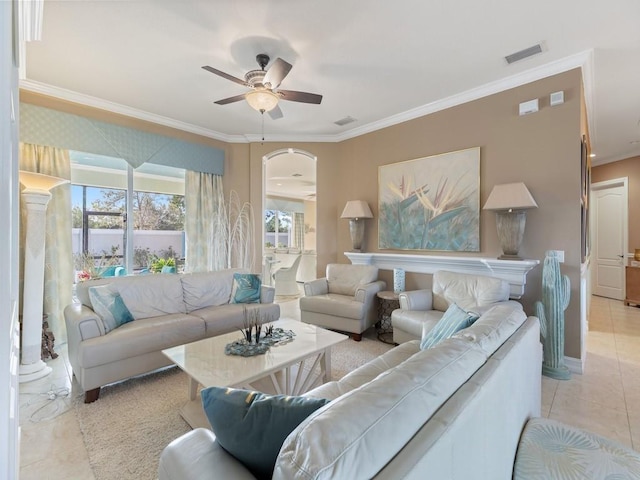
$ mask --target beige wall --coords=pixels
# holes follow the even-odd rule
[[[322,275],[328,262],[348,262],[343,253],[351,248],[347,221],[338,218],[347,200],[358,199],[366,200],[377,218],[378,166],[477,146],[481,146],[481,206],[495,184],[524,180],[540,207],[528,212],[527,229],[521,252],[522,257],[543,260],[546,249],[565,250],[565,260],[561,270],[570,277],[573,296],[566,312],[566,355],[580,358],[580,144],[580,139],[585,125],[580,70],[565,73],[336,144],[312,143],[268,143],[251,145],[251,185],[252,203],[259,204],[262,190],[262,157],[269,152],[288,147],[301,148],[318,157],[317,228],[318,274]],[[497,257],[500,253],[493,212],[482,212],[481,217],[481,251],[470,255]],[[526,293],[522,300],[526,311],[532,315],[534,302],[541,298],[541,281],[542,265],[528,275]],[[375,219],[366,221],[365,251],[377,252],[377,224]],[[522,117],[518,117],[518,103],[534,98],[540,98],[540,112]],[[430,286],[430,275],[407,275],[407,289]],[[548,95],[559,90],[565,91],[565,104],[550,108]],[[381,277],[391,284],[390,272],[381,270]]]
[[[338,208],[354,198],[367,200],[377,218],[377,176],[378,166],[477,146],[481,147],[481,206],[495,184],[524,181],[540,207],[529,212],[521,256],[543,261],[546,249],[565,250],[565,260],[561,270],[571,278],[572,298],[566,313],[566,354],[580,359],[579,282],[580,272],[580,182],[581,78],[579,70],[569,72],[349,140],[341,144],[341,161],[337,177],[343,184],[334,193]],[[482,212],[480,252],[474,255],[497,257],[500,253],[493,212]],[[533,303],[541,297],[541,265],[528,275],[526,293],[522,300],[527,313],[533,313]],[[337,240],[338,261],[347,261],[341,253],[351,248],[347,225],[339,221]],[[522,117],[518,117],[518,103],[540,97],[540,112]],[[375,219],[367,224],[366,251],[377,252],[377,224]],[[407,288],[416,288],[431,284],[427,276],[407,275]],[[549,107],[549,93],[564,89],[566,102],[561,106]],[[381,276],[391,284],[391,272],[382,272]],[[318,209],[322,212],[324,199],[318,195]]]
[[[640,156],[638,156],[603,165],[592,168],[592,183],[595,183],[619,178],[628,177],[628,243],[629,251],[633,252],[635,248],[640,248],[640,222],[634,220],[640,217]]]
[[[494,184],[524,181],[539,205],[539,209],[529,210],[524,241],[520,252],[523,257],[543,261],[546,249],[565,250],[565,262],[561,268],[572,282],[572,298],[566,313],[566,355],[580,359],[579,279],[580,273],[580,140],[584,115],[580,70],[568,72],[339,143],[309,143],[293,142],[229,144],[199,137],[193,140],[224,148],[226,152],[224,187],[226,192],[235,188],[242,201],[250,201],[256,211],[256,235],[260,233],[262,220],[259,211],[263,195],[263,156],[276,150],[292,147],[304,150],[317,157],[317,229],[318,275],[323,276],[327,262],[348,262],[343,253],[351,248],[347,221],[339,218],[346,201],[354,199],[367,200],[377,218],[377,176],[378,166],[477,146],[481,147],[480,200],[482,206]],[[496,257],[500,254],[493,213],[482,211],[481,215],[480,252],[465,255]],[[533,314],[533,303],[540,298],[542,266],[530,272],[523,304],[528,313]],[[377,251],[377,224],[375,219],[367,221],[365,247],[367,251]],[[518,117],[518,103],[540,98],[540,112],[522,117]],[[407,288],[415,288],[430,285],[430,276],[416,274],[407,276]],[[565,104],[549,107],[549,93],[564,90]],[[256,242],[256,258],[261,258],[261,242]],[[381,277],[391,283],[390,272],[382,271]],[[162,126],[157,133],[170,134]]]

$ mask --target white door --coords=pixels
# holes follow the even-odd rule
[[[626,179],[621,179],[625,182],[617,181],[602,182],[592,185],[592,207],[594,224],[593,247],[594,294],[614,299],[623,300],[625,295],[624,280],[625,276],[627,233],[627,190]]]

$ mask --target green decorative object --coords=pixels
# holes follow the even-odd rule
[[[564,380],[569,380],[572,375],[564,363],[564,345],[565,341],[564,330],[564,312],[569,304],[570,296],[570,281],[568,275],[561,275],[559,262],[555,251],[547,251],[544,263],[542,281],[543,298],[542,302],[538,301],[535,305],[536,315],[540,320],[541,334],[543,341],[543,359],[542,374],[555,379]]]
[[[247,334],[250,338],[244,338],[230,343],[225,346],[225,355],[237,355],[246,357],[260,355],[266,353],[271,346],[275,346],[288,343],[294,339],[296,333],[291,330],[285,330],[281,328],[273,328],[273,326],[267,326],[265,329],[265,335],[261,337],[259,334],[252,336],[250,329]],[[243,335],[246,333],[243,330]]]

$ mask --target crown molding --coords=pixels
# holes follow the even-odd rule
[[[242,136],[244,137],[248,143],[262,143],[285,142],[304,142],[327,143],[334,143],[338,142],[335,135],[317,135],[309,134],[305,135],[287,134],[267,134],[263,141],[263,136],[259,134],[247,134]]]
[[[577,68],[582,68],[585,93],[585,99],[587,106],[589,123],[593,117],[591,110],[593,91],[593,50],[587,50],[519,73],[424,105],[345,132],[336,136],[334,141],[342,141],[430,114],[479,99],[491,95],[527,84],[541,79]]]
[[[576,68],[582,68],[584,92],[590,135],[595,139],[595,124],[593,112],[594,96],[593,50],[587,50],[472,89],[424,105],[338,134],[322,135],[270,134],[267,142],[317,142],[321,143],[340,142],[469,102]],[[40,82],[24,79],[20,83],[20,88],[42,94],[151,122],[189,132],[229,143],[253,143],[264,142],[262,135],[256,134],[231,135],[211,130],[102,99],[45,84]]]
[[[119,114],[165,126],[192,133],[206,137],[230,143],[247,143],[243,135],[228,135],[184,122],[105,100],[100,98],[87,95],[35,81],[26,79],[21,79],[19,86],[22,89],[99,109]]]
[[[600,159],[596,157],[596,159],[592,159],[591,166],[595,167],[619,161],[624,160],[630,159],[636,157],[640,157],[640,150],[634,151],[630,151],[626,153],[622,154],[615,155],[610,157]]]

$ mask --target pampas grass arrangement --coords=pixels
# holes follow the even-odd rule
[[[212,228],[214,266],[214,270],[219,270],[227,268],[242,268],[252,271],[255,262],[254,241],[254,217],[252,205],[247,202],[241,204],[237,192],[231,190],[228,204],[222,199],[214,216]]]

